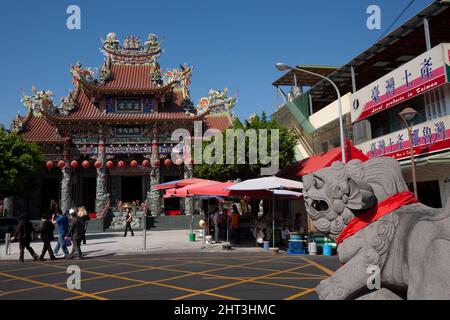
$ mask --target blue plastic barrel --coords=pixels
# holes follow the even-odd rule
[[[332,256],[332,246],[328,244],[323,244],[323,255],[326,256]]]
[[[264,241],[263,246],[264,250],[268,251],[270,246],[270,241]]]

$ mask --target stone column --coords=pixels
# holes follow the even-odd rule
[[[107,173],[106,162],[105,147],[103,137],[101,137],[99,141],[98,148],[97,161],[103,165],[101,167],[96,169],[97,170],[96,191],[96,210],[97,216],[101,216],[106,207],[109,203],[109,199],[110,195],[107,192]]]
[[[160,184],[160,170],[159,166],[155,166],[155,161],[159,159],[159,151],[157,135],[157,131],[156,126],[153,130],[152,150],[151,161],[151,165],[152,167],[150,177],[150,189],[147,196],[149,203],[151,215],[155,216],[159,215],[160,211],[160,206],[161,202],[160,195],[160,191],[153,188],[153,186]]]
[[[193,209],[193,198],[189,197],[185,197],[187,198],[184,198],[184,206],[185,214],[188,215],[192,215],[194,210]],[[188,164],[185,164],[184,169],[184,179],[188,179],[193,177],[193,171],[192,165]]]
[[[61,169],[62,173],[61,186],[61,208],[62,212],[66,212],[70,209],[71,205],[72,191],[71,181],[72,175],[72,169],[68,163],[66,163],[65,167]]]
[[[69,157],[70,157],[69,145],[68,141],[64,146],[64,158],[65,166],[61,169],[62,173],[61,186],[61,196],[60,207],[62,212],[66,212],[70,209],[72,200],[72,169],[70,166],[70,161]]]

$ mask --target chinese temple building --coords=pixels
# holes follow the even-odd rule
[[[158,60],[162,50],[158,39],[152,33],[143,44],[138,37],[127,36],[121,44],[114,33],[109,33],[103,44],[102,51],[106,58],[97,72],[78,63],[70,68],[74,86],[68,96],[61,98],[59,105],[54,104],[51,91],[33,91],[33,95],[23,97],[22,101],[29,110],[25,116],[18,115],[12,124],[12,129],[18,132],[27,141],[36,143],[41,147],[45,157],[46,172],[40,176],[40,188],[27,198],[19,201],[21,209],[35,217],[47,212],[52,200],[58,201],[63,212],[74,206],[85,206],[88,211],[99,216],[122,203],[144,203],[147,211],[154,215],[177,213],[193,214],[192,204],[189,200],[163,199],[159,191],[151,187],[164,182],[192,177],[192,161],[171,162],[170,155],[175,142],[171,140],[172,131],[181,127],[193,133],[194,121],[201,121],[205,130],[211,128],[223,130],[230,126],[233,119],[231,108],[236,99],[227,97],[225,92],[211,90],[209,96],[203,99],[197,108],[191,101],[189,87],[193,68],[186,65],[163,72]]]

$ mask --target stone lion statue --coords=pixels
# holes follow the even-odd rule
[[[340,162],[336,162],[331,166],[304,177],[304,195],[307,211],[317,229],[338,243],[338,256],[342,265],[333,276],[321,282],[316,289],[321,299],[332,299],[336,300],[353,299],[450,299],[450,211],[430,208],[418,202],[410,192],[402,176],[400,166],[397,161],[391,158],[375,158],[363,163],[358,160],[351,161],[345,166]],[[380,271],[381,290],[376,291],[368,289],[369,268],[375,267]]]

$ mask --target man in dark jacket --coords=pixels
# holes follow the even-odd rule
[[[19,261],[24,262],[24,249],[26,248],[32,256],[34,261],[38,260],[38,256],[30,245],[32,238],[32,234],[36,233],[31,223],[28,219],[26,215],[21,215],[19,218],[20,221],[13,236],[12,240],[18,239],[19,243],[20,253]]]
[[[67,259],[73,259],[76,253],[78,259],[82,259],[82,255],[80,247],[84,232],[84,228],[82,223],[79,217],[77,217],[76,211],[71,214],[72,218],[70,223],[69,230],[67,236],[71,237],[72,241],[72,251],[67,257]]]
[[[45,261],[44,257],[47,251],[48,251],[50,258],[50,260],[54,260],[56,259],[54,255],[53,251],[51,247],[51,243],[54,239],[54,230],[55,228],[53,224],[50,219],[50,215],[44,215],[42,219],[42,224],[40,229],[38,233],[42,234],[41,235],[41,238],[44,244],[43,247],[41,254],[39,258],[40,261]]]

